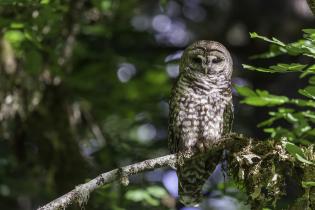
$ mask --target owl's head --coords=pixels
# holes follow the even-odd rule
[[[232,59],[227,49],[221,44],[214,41],[202,40],[194,43],[189,46],[184,52],[182,57],[180,61],[180,67],[181,73],[194,78],[204,78],[205,76],[210,78],[221,77],[223,76],[225,79],[230,80],[232,73]]]

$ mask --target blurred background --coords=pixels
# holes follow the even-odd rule
[[[264,66],[279,62],[297,62],[299,58],[284,56],[271,60],[251,60],[249,56],[267,51],[269,46],[263,42],[249,39],[249,32],[255,32],[268,37],[275,37],[284,42],[292,42],[302,36],[301,29],[314,27],[315,20],[305,0],[245,0],[241,1],[225,0],[127,0],[61,0],[57,1],[45,0],[21,0],[11,1],[1,0],[0,5],[0,173],[0,208],[5,210],[34,209],[69,191],[79,184],[85,182],[103,172],[139,161],[168,154],[167,144],[168,102],[170,90],[179,73],[178,60],[184,48],[194,41],[202,39],[215,40],[224,44],[231,52],[234,63],[233,83],[239,85],[247,85],[254,88],[266,89],[275,94],[295,96],[296,90],[303,85],[304,80],[298,80],[296,74],[272,75],[246,71],[242,68],[242,64]],[[113,210],[134,209],[176,209],[177,183],[176,173],[170,169],[157,169],[157,170],[133,176],[128,188],[114,182],[91,194],[85,209],[109,209]],[[235,111],[234,130],[258,138],[268,137],[255,125],[266,118],[269,109],[248,107],[239,103],[241,99],[236,93],[234,97]],[[223,195],[213,201],[209,209],[237,209],[234,200]],[[75,205],[69,209],[79,209]]]

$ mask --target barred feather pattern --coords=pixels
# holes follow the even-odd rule
[[[169,134],[169,147],[172,153],[189,152],[195,155],[190,160],[186,160],[183,164],[177,166],[177,173],[179,180],[179,191],[180,201],[185,205],[190,206],[198,204],[202,198],[202,187],[217,163],[214,162],[206,156],[206,152],[210,150],[213,143],[219,140],[224,135],[228,134],[231,130],[233,115],[233,111],[231,87],[232,61],[231,56],[224,46],[217,42],[211,41],[198,41],[187,48],[182,57],[180,63],[180,75],[172,90],[170,101]]]

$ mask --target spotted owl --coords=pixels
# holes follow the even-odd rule
[[[195,155],[188,160],[184,160],[184,164],[178,164],[177,168],[179,195],[180,202],[188,206],[196,205],[202,200],[202,187],[217,163],[207,157],[206,152],[210,150],[214,142],[219,141],[221,137],[227,134],[231,131],[233,116],[233,110],[231,86],[232,63],[232,59],[227,49],[221,44],[217,42],[202,40],[194,43],[185,50],[180,61],[180,73],[178,79],[173,88],[170,99],[169,138],[169,146],[171,153],[175,153],[188,152]]]

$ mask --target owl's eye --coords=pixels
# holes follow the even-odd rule
[[[216,57],[211,61],[215,64],[220,63],[223,59],[219,57]]]
[[[194,57],[192,58],[192,62],[195,64],[200,64],[201,66],[202,62],[202,58],[198,56],[199,57]]]

